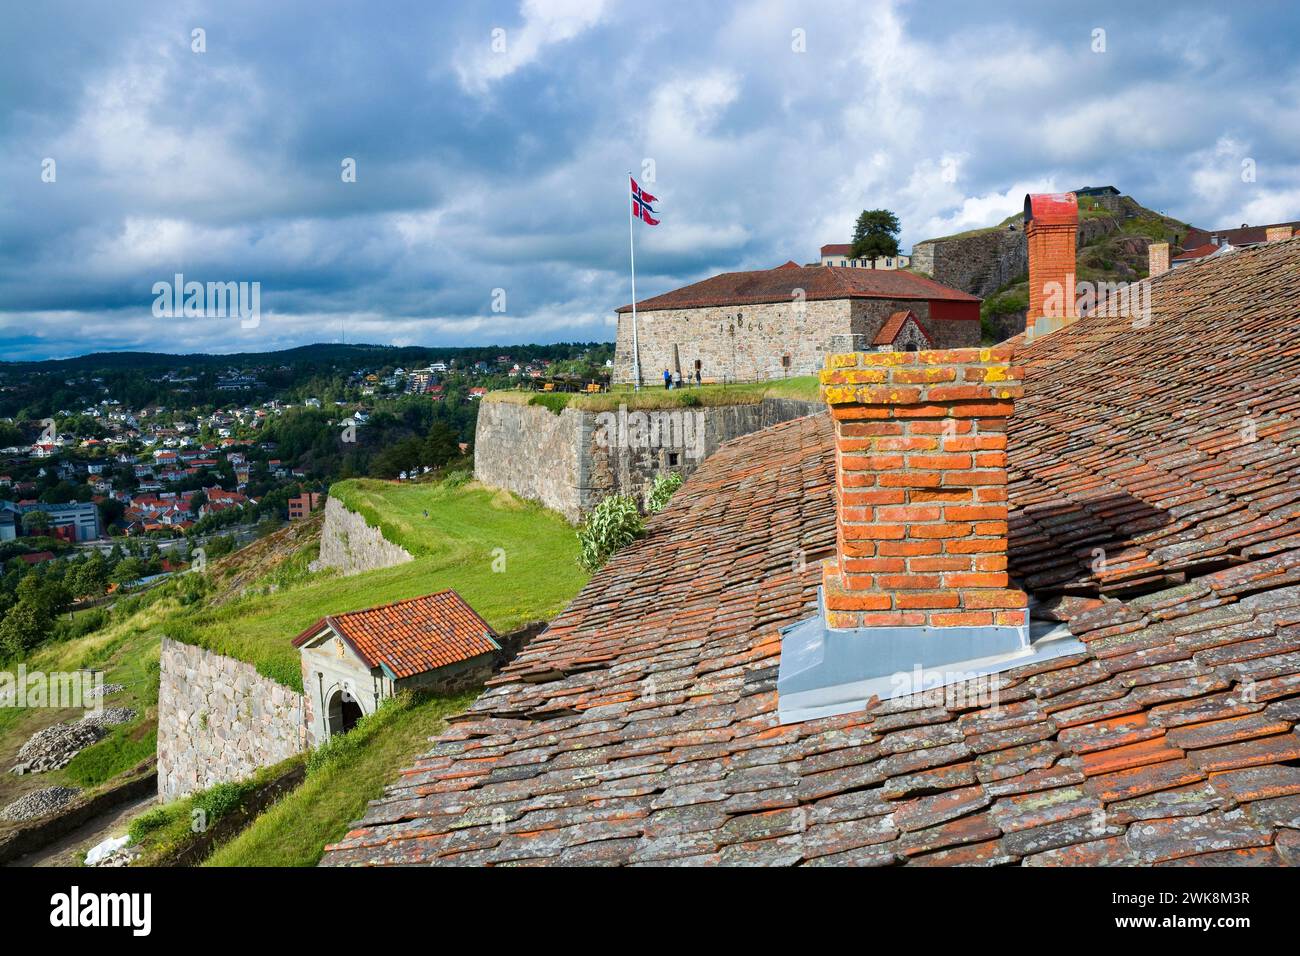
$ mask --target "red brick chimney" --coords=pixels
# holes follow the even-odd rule
[[[1292,237],[1292,227],[1288,225],[1282,225],[1280,226],[1272,226],[1266,228],[1266,242],[1271,243],[1288,239]]]
[[[1163,243],[1151,243],[1148,247],[1149,266],[1148,274],[1151,279],[1168,271],[1170,267],[1170,244]]]
[[[1029,262],[1029,307],[1027,315],[1027,332],[1030,337],[1055,331],[1077,319],[1076,296],[1076,255],[1078,224],[1077,197],[1072,193],[1026,195],[1024,212]]]
[[[1027,595],[1008,586],[1006,423],[1021,392],[1020,370],[1009,366],[1010,347],[911,352],[867,352],[829,355],[822,375],[822,397],[828,402],[835,426],[837,485],[837,557],[825,565],[822,592],[827,625],[832,628],[1025,626]]]

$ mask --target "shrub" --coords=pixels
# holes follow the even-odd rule
[[[204,811],[209,825],[238,808],[243,800],[256,786],[250,782],[245,781],[240,783],[220,783],[196,795],[193,802],[193,807]]]
[[[472,478],[472,472],[466,469],[457,469],[448,473],[443,483],[447,488],[452,489],[461,487],[469,482]]]
[[[644,532],[644,522],[638,510],[636,500],[630,496],[612,495],[600,501],[580,527],[577,533],[580,549],[578,564],[589,572],[594,572],[603,566],[612,555],[632,542]]]
[[[154,808],[134,818],[129,825],[128,834],[132,844],[138,844],[149,834],[167,825],[172,819],[175,812],[175,804],[170,806]]]
[[[547,408],[558,417],[568,404],[570,395],[562,393],[541,393],[530,398],[528,404]]]
[[[648,499],[648,509],[652,514],[662,511],[667,505],[672,495],[682,486],[684,479],[680,473],[674,472],[658,476],[654,480]]]

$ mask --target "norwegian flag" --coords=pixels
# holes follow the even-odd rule
[[[637,183],[633,177],[631,183],[632,216],[640,219],[649,225],[658,225],[660,221],[652,216],[655,211],[651,205],[658,198],[644,191]]]

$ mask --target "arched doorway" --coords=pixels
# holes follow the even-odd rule
[[[342,690],[336,690],[330,699],[328,707],[328,727],[330,736],[347,733],[354,728],[363,715],[361,707],[352,695]]]

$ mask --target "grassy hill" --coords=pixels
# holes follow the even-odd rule
[[[577,544],[572,528],[559,515],[507,493],[452,479],[431,483],[401,483],[362,479],[335,484],[330,493],[415,556],[414,562],[346,577],[329,570],[309,571],[316,547],[302,549],[273,574],[245,588],[243,594],[218,606],[208,604],[177,616],[170,624],[169,636],[253,663],[261,673],[300,692],[299,656],[290,639],[322,616],[396,601],[454,587],[500,634],[556,615],[587,581],[576,562]]]
[[[137,717],[80,754],[63,770],[20,777],[0,772],[0,806],[30,790],[61,784],[93,790],[153,757],[156,749],[159,641],[165,635],[254,663],[262,674],[301,691],[298,651],[289,642],[307,625],[323,616],[455,587],[500,633],[558,614],[588,578],[576,564],[577,544],[572,527],[552,511],[466,480],[463,476],[428,482],[346,481],[330,492],[416,556],[407,564],[345,577],[332,570],[310,570],[319,547],[320,519],[293,524],[211,565],[205,575],[182,575],[144,596],[119,601],[107,626],[86,636],[37,648],[25,662],[30,671],[103,670],[106,682],[125,686],[106,703],[136,709]],[[338,839],[374,796],[472,696],[412,698],[382,712],[347,745],[317,761],[304,782],[213,859],[255,865],[307,865],[315,862],[326,842]],[[24,740],[41,727],[82,716],[78,710],[0,708],[0,770],[7,769]]]

